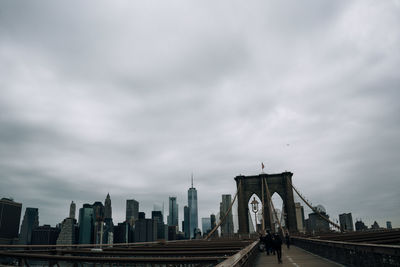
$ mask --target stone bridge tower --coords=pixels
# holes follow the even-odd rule
[[[293,173],[289,172],[284,172],[280,174],[263,174],[252,176],[239,176],[235,177],[238,190],[238,209],[239,233],[249,233],[249,216],[248,218],[249,210],[248,205],[250,197],[255,193],[259,198],[259,199],[265,203],[264,212],[263,211],[264,216],[265,226],[266,229],[272,229],[270,215],[270,205],[267,205],[268,201],[265,185],[263,187],[263,183],[267,183],[271,198],[275,192],[279,194],[283,201],[284,205],[284,213],[286,214],[285,221],[286,228],[291,232],[297,232],[296,214],[294,201],[293,190],[291,186]],[[241,186],[239,191],[239,185]],[[264,197],[264,202],[262,198],[262,197]]]

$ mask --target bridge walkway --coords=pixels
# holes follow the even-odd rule
[[[282,244],[282,264],[279,264],[276,255],[271,255],[267,256],[265,252],[261,253],[255,261],[255,267],[268,266],[268,267],[273,266],[287,266],[294,267],[292,266],[300,267],[298,266],[315,267],[333,267],[344,266],[333,262],[318,256],[310,253],[300,248],[291,245],[289,250],[288,248]]]

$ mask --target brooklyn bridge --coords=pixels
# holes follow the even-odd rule
[[[311,205],[301,193],[297,190],[292,181],[292,173],[286,172],[278,174],[263,174],[252,176],[235,176],[237,190],[227,212],[204,239],[173,241],[158,240],[154,242],[111,244],[47,245],[0,245],[0,263],[12,266],[123,266],[178,266],[182,267],[207,266],[227,267],[232,266],[362,266],[400,266],[400,231],[395,229],[370,232],[348,232]],[[336,231],[318,235],[308,236],[299,232],[297,227],[294,198],[295,194],[323,220],[330,224]],[[285,241],[285,235],[290,236],[290,244],[283,244],[281,264],[274,255],[267,255],[259,238],[268,231]],[[239,227],[238,233],[228,237],[219,237],[215,233],[224,221],[236,201]],[[260,211],[262,219],[260,224],[255,233],[250,232],[250,209]],[[282,198],[285,216],[281,222],[275,208],[271,197],[275,192]],[[262,201],[254,201],[249,209],[248,204],[254,194]]]

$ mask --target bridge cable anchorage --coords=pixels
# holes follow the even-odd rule
[[[290,180],[289,183],[290,185],[297,194],[303,201],[308,207],[312,209],[312,211],[319,215],[322,219],[326,221],[330,224],[334,226],[334,227],[338,229],[342,232],[344,232],[344,230],[337,224],[330,220],[324,216],[314,207],[305,199],[293,185]]]
[[[228,210],[227,211],[224,216],[212,230],[204,239],[204,240],[208,240],[212,235],[225,220],[231,210],[234,203],[237,198],[238,193],[241,187],[241,183],[240,182],[237,191],[233,200],[230,205]]]
[[[277,213],[274,207],[268,186],[266,181],[264,182],[267,195],[268,201],[271,207],[268,207],[269,212],[270,222],[271,228],[273,225],[273,221],[272,217],[271,210],[272,209],[279,225],[281,232],[282,235],[284,235],[284,233],[280,220],[277,215]],[[264,177],[263,180],[265,179]]]

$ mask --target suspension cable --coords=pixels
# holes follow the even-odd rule
[[[338,229],[342,232],[343,232],[343,229],[337,224],[330,220],[319,212],[317,209],[310,204],[309,203],[299,192],[293,185],[291,182],[291,181],[288,180],[290,185],[297,194],[303,201],[308,207],[312,209],[312,211],[319,215],[322,219],[326,221],[330,224],[334,226],[334,227]]]
[[[204,239],[204,240],[208,240],[212,235],[225,220],[232,208],[233,204],[235,201],[237,197],[239,191],[241,187],[241,182],[240,180],[239,185],[237,191],[234,198],[229,207],[229,208],[223,217],[219,222],[212,230]]]
[[[279,225],[282,234],[283,236],[284,232],[279,218],[278,218],[276,210],[275,210],[269,190],[267,183],[267,181],[264,182],[265,186],[268,200],[268,203],[270,203],[272,209]],[[270,222],[271,228],[273,225],[272,215],[271,212],[270,207],[268,207],[269,212]],[[266,178],[262,178],[263,180]],[[275,233],[275,228],[274,231]]]

